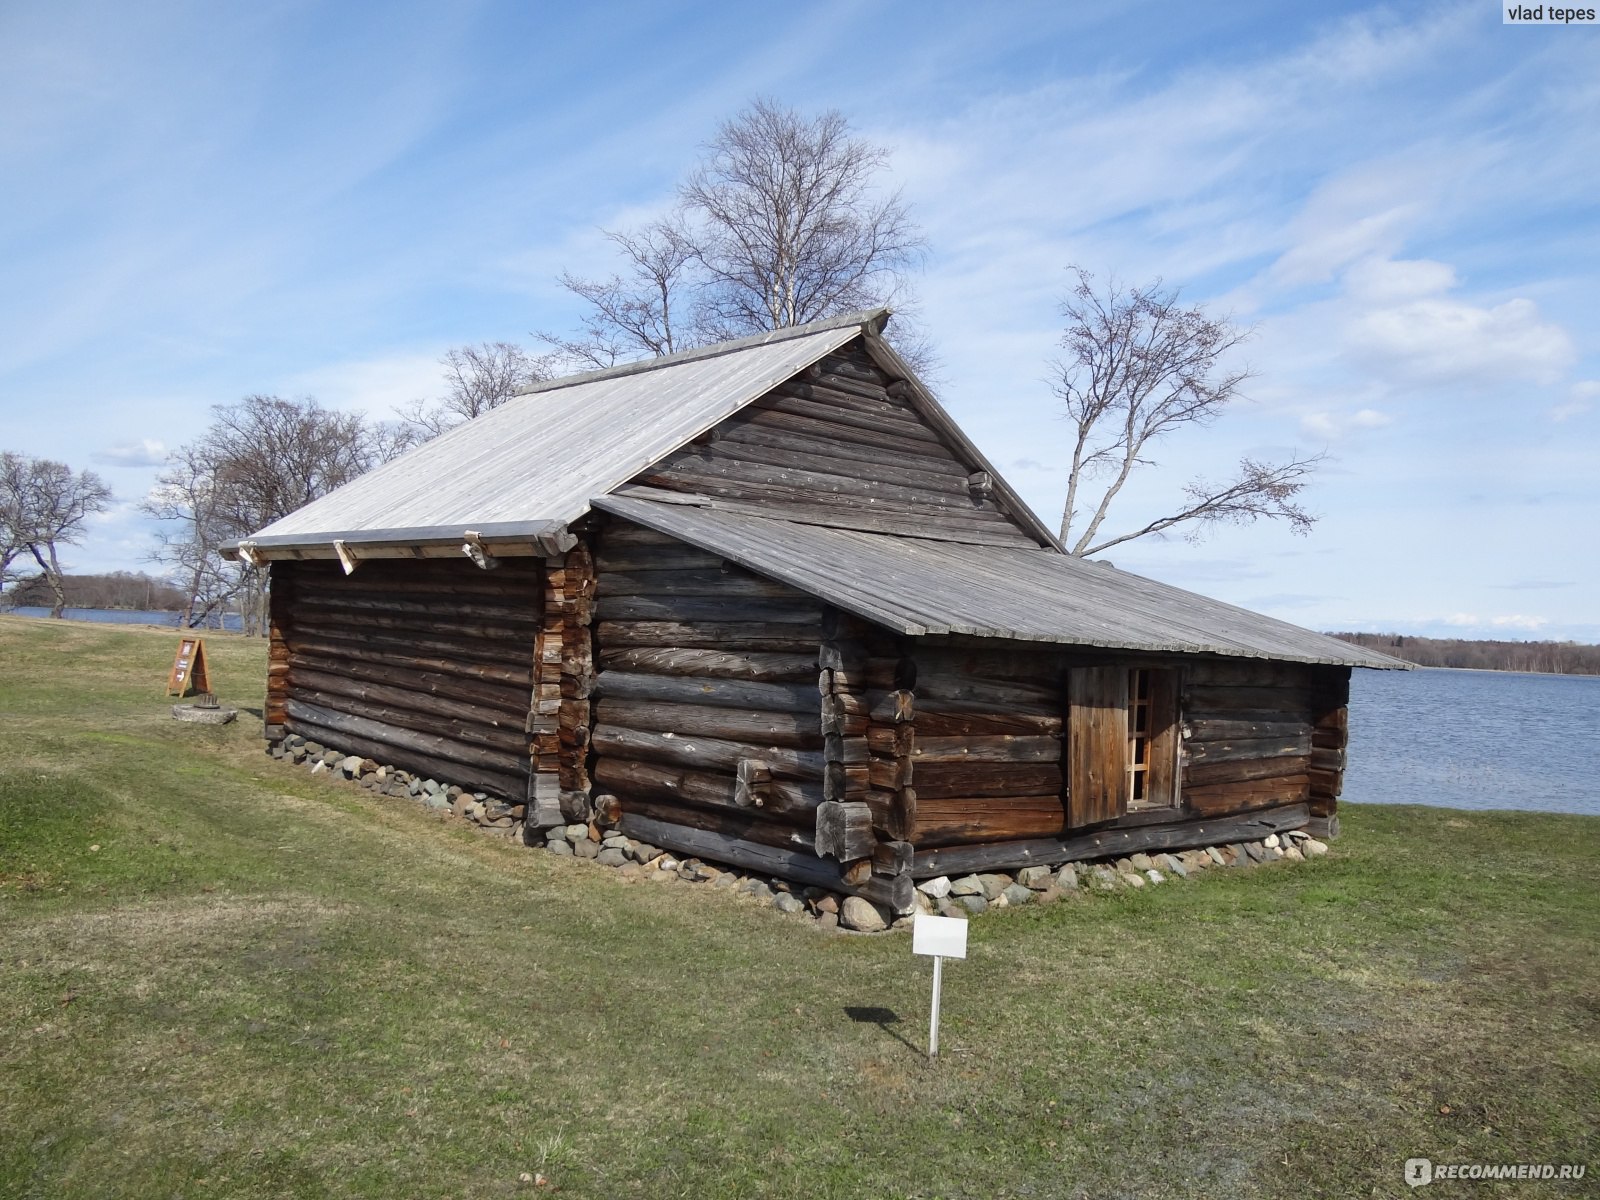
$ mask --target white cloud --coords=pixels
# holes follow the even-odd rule
[[[1552,407],[1549,411],[1550,418],[1557,423],[1563,423],[1572,418],[1587,413],[1594,408],[1595,399],[1600,397],[1600,381],[1586,380],[1574,384],[1570,390],[1570,398]]]
[[[312,395],[328,407],[347,411],[358,410],[376,418],[388,418],[395,408],[419,399],[432,399],[443,391],[442,368],[438,360],[442,352],[432,354],[404,352],[382,357],[328,364],[290,377],[282,389],[297,395]]]
[[[139,441],[98,451],[92,457],[97,462],[115,466],[136,467],[161,466],[166,460],[169,451],[163,442],[156,439],[144,438]]]
[[[1308,435],[1329,439],[1343,438],[1352,432],[1382,428],[1394,423],[1391,416],[1373,408],[1362,408],[1350,413],[1319,411],[1306,414],[1301,418],[1301,427]]]
[[[1522,379],[1546,384],[1555,382],[1576,357],[1573,343],[1563,327],[1544,320],[1532,300],[1517,297],[1491,308],[1442,295],[1422,297],[1398,304],[1373,307],[1355,314],[1346,330],[1347,344],[1357,357],[1419,383]]]

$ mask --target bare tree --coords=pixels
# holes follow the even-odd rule
[[[548,376],[546,361],[513,343],[498,341],[451,348],[441,360],[446,386],[444,397],[432,403],[417,401],[400,412],[404,433],[395,449],[401,450],[436,436],[461,423],[501,406],[525,387]],[[394,456],[391,448],[381,447],[383,458]]]
[[[606,232],[623,254],[625,272],[600,281],[564,275],[560,282],[589,306],[578,338],[543,336],[570,360],[596,367],[639,355],[660,355],[718,340],[794,325],[899,300],[921,260],[925,243],[898,191],[883,192],[878,181],[888,164],[887,150],[851,135],[849,123],[835,110],[810,118],[760,98],[721,127],[679,190],[679,203],[669,217],[634,232]]]
[[[201,442],[175,449],[140,509],[163,523],[151,560],[165,564],[183,593],[181,620],[186,627],[198,626],[224,611],[246,582],[241,565],[223,559],[218,548],[233,534],[219,511],[215,465]]]
[[[1111,280],[1099,291],[1090,272],[1074,266],[1075,285],[1061,305],[1067,324],[1061,343],[1067,354],[1057,364],[1053,387],[1075,432],[1060,538],[1071,554],[1082,556],[1183,525],[1192,541],[1218,523],[1244,524],[1262,518],[1287,520],[1296,533],[1307,533],[1316,520],[1295,501],[1324,455],[1296,457],[1279,464],[1242,459],[1234,478],[1219,484],[1197,479],[1184,486],[1184,501],[1171,513],[1116,536],[1102,537],[1101,530],[1113,502],[1137,468],[1155,465],[1146,452],[1156,440],[1190,427],[1210,425],[1236,399],[1250,374],[1224,361],[1250,335],[1226,319],[1210,317],[1201,306],[1181,306],[1176,289],[1164,289],[1160,281],[1126,290]],[[1109,479],[1095,496],[1089,480]]]
[[[255,394],[231,405],[213,406],[213,424],[199,440],[176,451],[144,507],[146,512],[172,524],[155,556],[179,570],[190,594],[189,622],[197,623],[230,599],[237,600],[247,634],[261,633],[265,623],[265,575],[254,567],[223,561],[218,548],[223,541],[248,535],[365,472],[394,452],[393,430],[369,423],[362,415],[323,409],[315,399],[291,400]]]
[[[7,452],[0,456],[0,518],[7,528],[0,536],[0,575],[10,574],[12,565],[25,550],[36,562],[53,595],[51,617],[61,618],[66,604],[64,578],[59,559],[59,546],[79,543],[90,515],[107,510],[113,494],[97,474],[87,471],[74,472],[67,464],[45,459],[33,459]]]

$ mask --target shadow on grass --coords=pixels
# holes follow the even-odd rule
[[[876,1025],[886,1034],[919,1055],[926,1054],[926,1049],[913,1043],[892,1026],[901,1022],[902,1018],[890,1008],[876,1006],[845,1006],[843,1011],[853,1022],[872,1024]]]

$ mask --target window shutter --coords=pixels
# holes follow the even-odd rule
[[[1069,728],[1068,812],[1069,826],[1074,828],[1114,819],[1126,813],[1128,800],[1128,671],[1126,667],[1073,667],[1068,674]]]

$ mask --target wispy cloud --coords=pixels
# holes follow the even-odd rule
[[[108,465],[128,467],[152,467],[164,464],[169,452],[163,441],[157,439],[145,438],[134,443],[111,447],[94,453],[91,457],[94,461]]]

